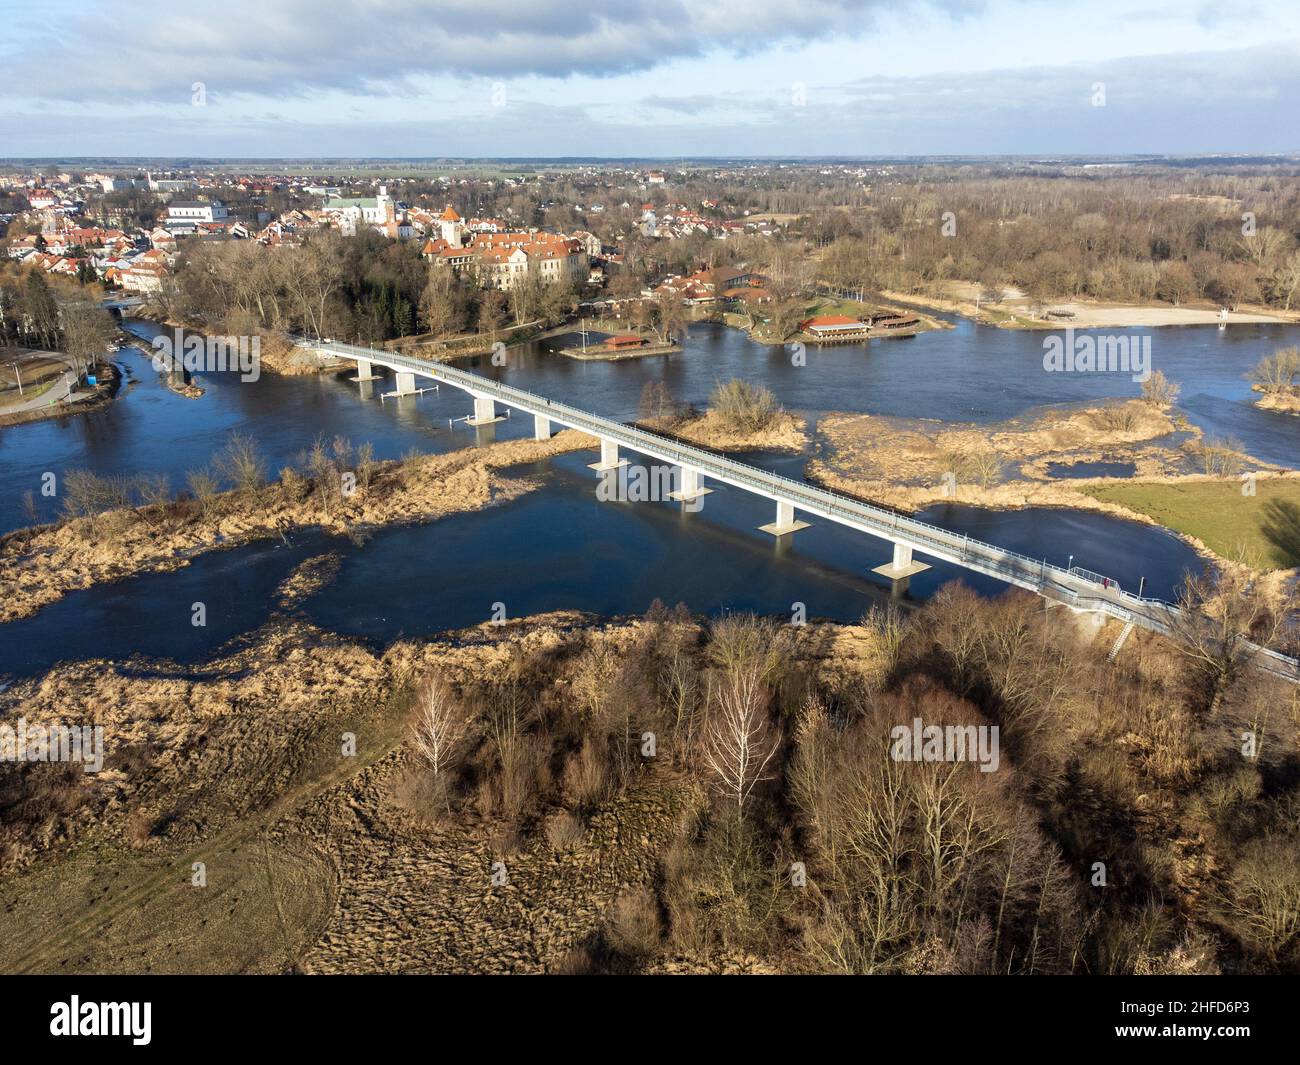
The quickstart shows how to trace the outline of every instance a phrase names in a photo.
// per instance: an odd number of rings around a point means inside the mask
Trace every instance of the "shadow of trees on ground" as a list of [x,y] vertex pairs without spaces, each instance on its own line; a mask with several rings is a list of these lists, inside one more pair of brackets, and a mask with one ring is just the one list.
[[1300,566],[1300,506],[1285,500],[1274,500],[1267,503],[1264,509],[1264,520],[1260,529],[1274,549],[1273,553],[1276,561],[1284,568]]

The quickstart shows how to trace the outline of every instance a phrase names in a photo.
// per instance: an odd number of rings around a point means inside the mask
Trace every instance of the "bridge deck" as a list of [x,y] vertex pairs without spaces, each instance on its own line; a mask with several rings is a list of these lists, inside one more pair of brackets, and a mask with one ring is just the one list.
[[[1006,582],[1075,608],[1100,612],[1166,634],[1179,609],[1165,601],[1124,592],[1113,580],[1107,588],[1097,574],[1064,568],[950,531],[832,491],[777,475],[731,458],[611,420],[460,369],[382,350],[334,342],[306,343],[315,350],[382,365],[396,371],[419,374],[596,437],[612,441],[642,455],[691,469],[716,480],[774,500],[791,503],[796,509],[891,542],[910,545],[914,551]],[[1264,651],[1277,668],[1270,670],[1300,680],[1300,664],[1275,652]]]

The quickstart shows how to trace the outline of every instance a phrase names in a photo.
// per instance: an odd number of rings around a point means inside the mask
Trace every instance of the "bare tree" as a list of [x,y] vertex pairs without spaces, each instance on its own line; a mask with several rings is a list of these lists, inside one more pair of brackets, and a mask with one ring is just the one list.
[[490,341],[495,343],[498,331],[504,325],[506,297],[504,293],[494,288],[489,288],[480,295],[476,319],[476,325],[479,332],[487,335]]
[[462,313],[455,280],[452,270],[434,265],[430,268],[428,279],[422,292],[419,309],[421,318],[427,331],[437,337],[455,333],[461,326]]
[[1225,693],[1242,674],[1261,649],[1275,647],[1286,633],[1288,618],[1295,610],[1296,594],[1293,590],[1280,602],[1272,602],[1255,581],[1232,571],[1188,578],[1179,596],[1180,611],[1170,613],[1170,634],[1176,647],[1189,662],[1195,674],[1205,684],[1209,715],[1217,710]]
[[1264,393],[1285,393],[1295,387],[1297,378],[1300,378],[1300,348],[1290,346],[1279,350],[1263,358],[1253,369],[1250,376],[1256,388]]
[[252,439],[238,432],[231,432],[224,451],[217,456],[214,462],[218,473],[225,477],[236,490],[256,495],[265,484],[266,476],[265,465]]
[[726,382],[718,382],[711,393],[709,400],[710,410],[716,414],[726,427],[738,432],[757,432],[769,427],[782,412],[782,408],[771,391],[764,386],[739,378],[734,378]]
[[116,328],[108,312],[87,301],[79,300],[62,304],[59,313],[63,334],[63,346],[68,355],[72,357],[79,373],[99,364],[116,334]]
[[1169,380],[1162,371],[1156,370],[1142,385],[1142,395],[1145,402],[1154,407],[1159,408],[1170,406],[1176,402],[1180,391],[1180,386]]
[[290,298],[296,307],[305,329],[318,338],[323,336],[327,311],[331,298],[341,289],[343,282],[343,271],[338,259],[336,242],[330,237],[318,237],[300,249],[285,263],[284,282]]
[[219,485],[216,477],[209,468],[205,467],[200,469],[192,470],[187,473],[187,483],[189,490],[198,506],[201,519],[206,520],[215,514],[219,505]]
[[437,778],[453,766],[461,751],[468,727],[468,716],[448,683],[438,676],[431,676],[418,689],[412,733],[412,743],[415,750]]
[[686,415],[687,407],[675,398],[668,383],[660,381],[647,381],[642,390],[639,403],[638,415],[644,421],[656,421],[662,423],[671,424],[680,420]]
[[715,776],[720,791],[735,803],[736,811],[740,813],[756,785],[766,778],[765,772],[779,746],[780,735],[770,722],[768,711],[769,696],[764,678],[764,666],[759,658],[751,658],[738,664],[726,674],[711,695],[704,746],[704,762]]
[[652,321],[658,338],[661,343],[667,343],[674,340],[680,341],[688,329],[690,320],[678,296],[670,292],[662,291],[657,294],[653,310]]
[[1274,287],[1277,293],[1283,300],[1283,309],[1289,311],[1297,291],[1300,290],[1300,250],[1292,252],[1275,270],[1273,280]]
[[968,474],[981,488],[988,488],[1001,478],[1003,466],[1002,458],[993,450],[977,450],[966,456]]
[[1228,878],[1227,890],[1216,899],[1219,908],[1248,946],[1275,962],[1293,953],[1300,940],[1300,855],[1295,838],[1267,834],[1252,842]]

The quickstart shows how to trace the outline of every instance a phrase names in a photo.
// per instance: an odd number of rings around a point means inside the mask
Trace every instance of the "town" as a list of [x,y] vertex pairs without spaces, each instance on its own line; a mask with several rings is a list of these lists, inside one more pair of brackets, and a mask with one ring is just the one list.
[[[783,248],[789,218],[757,209],[757,197],[739,196],[742,205],[701,197],[694,208],[672,200],[665,172],[587,168],[579,174],[560,174],[566,185],[577,183],[595,202],[563,204],[549,198],[556,176],[544,173],[493,180],[407,180],[404,196],[388,182],[266,174],[178,172],[13,174],[0,176],[0,248],[22,275],[40,273],[167,310],[176,306],[186,260],[198,260],[207,248],[243,243],[269,265],[329,237],[386,241],[405,249],[389,262],[406,264],[401,282],[386,291],[383,305],[367,302],[348,320],[330,319],[328,331],[376,341],[422,336],[463,339],[468,332],[492,333],[503,326],[591,318],[620,330],[592,346],[602,351],[660,350],[685,313],[723,315],[743,322],[768,341],[796,338],[812,343],[859,340],[870,335],[906,336],[925,325],[914,312],[819,297]],[[693,175],[672,175],[692,192],[731,180],[728,174]],[[409,282],[414,255],[436,268],[423,285]],[[477,203],[501,212],[463,217],[453,201],[469,212]],[[299,319],[292,327],[319,331],[327,322]],[[40,328],[30,314],[18,317],[30,337]],[[822,306],[855,312],[815,314]]]

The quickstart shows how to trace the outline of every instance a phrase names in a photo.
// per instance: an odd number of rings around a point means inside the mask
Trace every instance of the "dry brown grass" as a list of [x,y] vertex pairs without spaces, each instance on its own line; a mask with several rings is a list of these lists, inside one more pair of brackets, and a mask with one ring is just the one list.
[[[5,806],[9,860],[0,882],[0,965],[18,971],[140,968],[311,972],[540,971],[1139,972],[1233,967],[1272,972],[1296,961],[1279,910],[1296,888],[1293,868],[1257,856],[1300,832],[1300,801],[1283,770],[1299,748],[1300,713],[1253,677],[1229,677],[1210,702],[1182,656],[1156,636],[1134,636],[1114,665],[1105,656],[1115,632],[1074,627],[1027,595],[989,602],[955,586],[913,615],[870,616],[862,626],[786,626],[737,616],[708,626],[658,609],[645,619],[592,628],[560,616],[399,644],[380,654],[292,623],[267,629],[250,648],[194,677],[158,669],[127,677],[106,663],[74,663],[0,693],[0,714],[21,704],[30,721],[93,715],[109,732],[109,766],[65,798],[51,777],[34,804]],[[692,733],[707,718],[709,682],[757,664],[781,739],[775,772],[738,812],[710,799]],[[437,671],[474,712],[463,761],[447,769],[439,792],[407,741],[418,681]],[[1001,729],[1001,769],[992,775],[958,764],[897,762],[888,755],[890,729],[917,716],[934,723],[986,724]],[[705,681],[690,710],[673,710],[674,665],[687,660]],[[1106,861],[1111,887],[1100,899],[1087,884],[1093,860]],[[1258,759],[1242,759],[1235,738],[1248,729],[1264,737]],[[206,862],[212,893],[187,886],[193,860]],[[642,758],[637,741],[646,728],[657,733],[662,756]],[[580,676],[603,677],[605,699],[572,683]],[[358,737],[356,758],[339,752],[344,731]]]
[[615,900],[608,913],[606,936],[615,951],[633,961],[642,962],[654,956],[660,950],[662,933],[658,905],[654,895],[647,887],[635,887],[623,891]]

